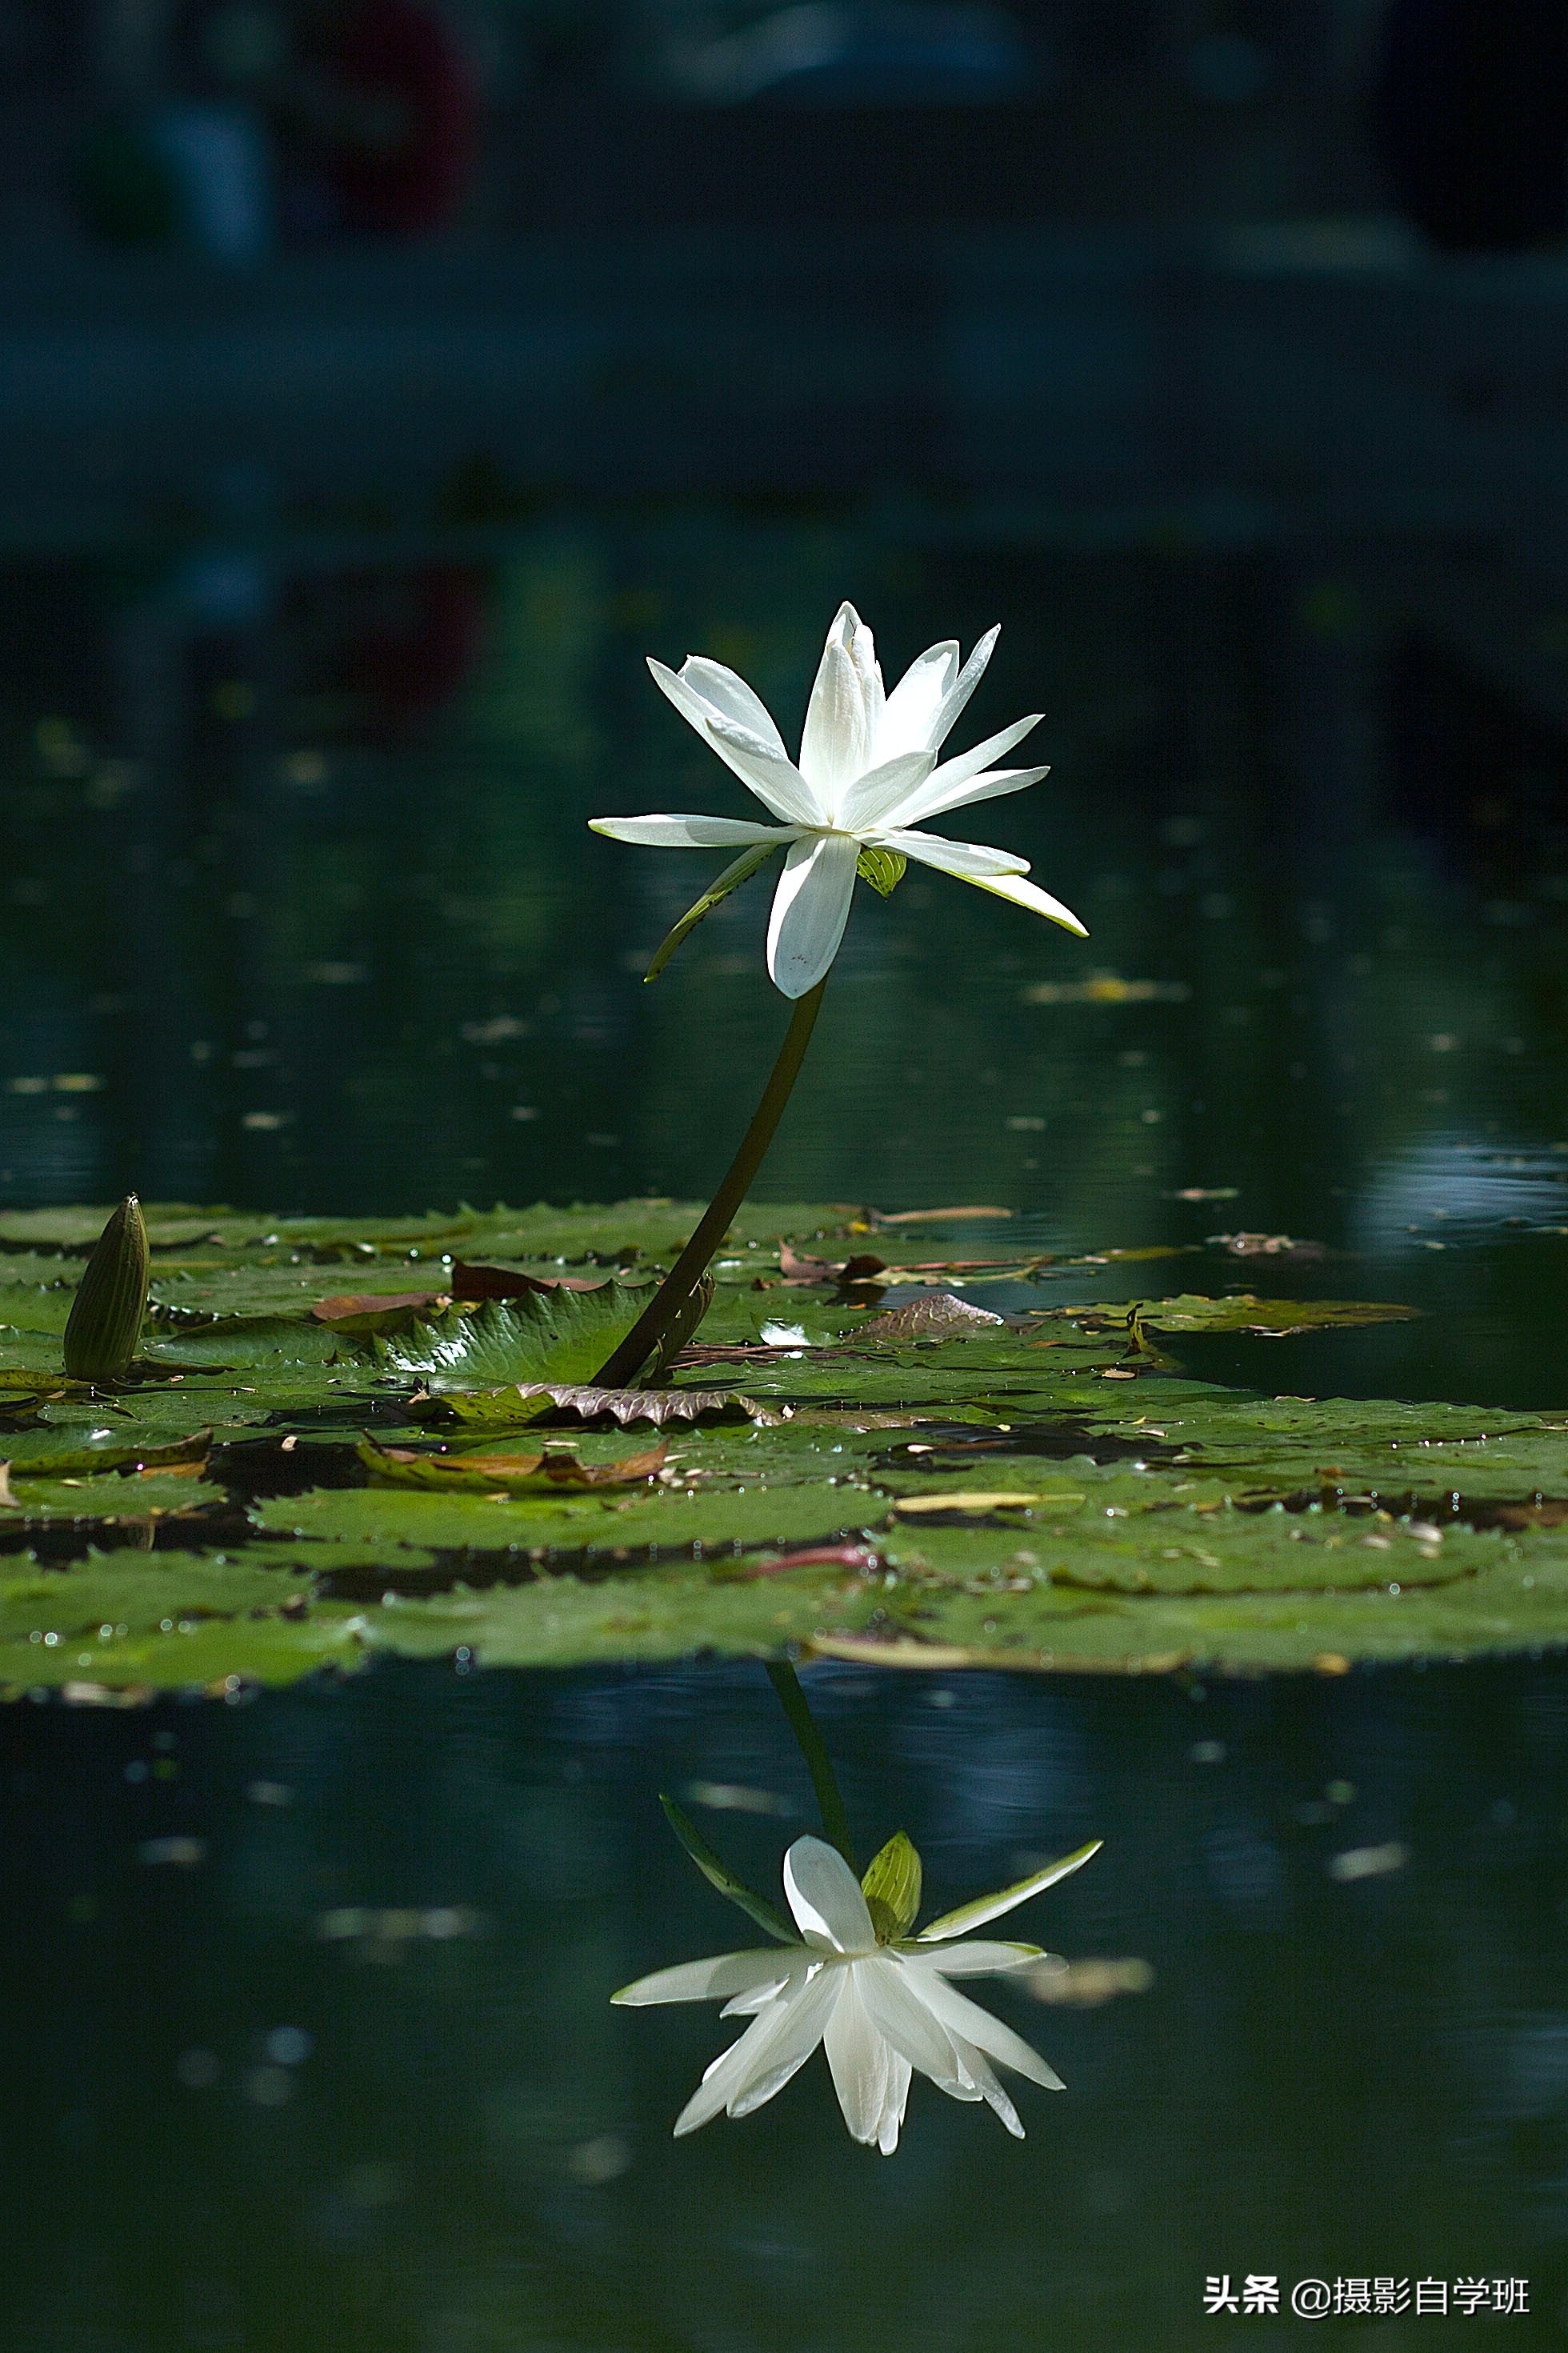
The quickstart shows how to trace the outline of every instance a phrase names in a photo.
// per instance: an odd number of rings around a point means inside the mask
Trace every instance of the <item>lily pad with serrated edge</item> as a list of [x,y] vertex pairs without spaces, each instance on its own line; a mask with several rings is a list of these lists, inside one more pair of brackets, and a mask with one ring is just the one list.
[[611,1389],[591,1385],[553,1383],[515,1386],[500,1391],[444,1395],[439,1402],[458,1420],[470,1427],[506,1428],[531,1424],[549,1411],[571,1413],[585,1420],[607,1418],[625,1427],[642,1420],[661,1427],[720,1417],[765,1424],[781,1419],[774,1408],[738,1392],[713,1388]]

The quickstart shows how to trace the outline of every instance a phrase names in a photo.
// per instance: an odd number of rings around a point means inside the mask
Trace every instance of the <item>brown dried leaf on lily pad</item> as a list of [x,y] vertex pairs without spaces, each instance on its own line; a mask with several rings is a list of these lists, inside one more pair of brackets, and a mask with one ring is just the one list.
[[432,1455],[403,1448],[382,1446],[367,1436],[356,1450],[374,1483],[461,1493],[522,1494],[563,1489],[605,1489],[647,1483],[663,1469],[668,1453],[665,1443],[612,1461],[585,1463],[571,1453]]
[[786,1242],[780,1245],[780,1274],[785,1286],[836,1283],[841,1286],[897,1279],[896,1271],[889,1270],[881,1258],[870,1253],[857,1254],[838,1262],[796,1253]]
[[593,1279],[565,1275],[539,1277],[510,1265],[482,1261],[468,1261],[458,1259],[452,1266],[450,1293],[458,1300],[514,1299],[531,1293],[547,1293],[552,1291],[591,1292],[602,1289],[611,1278],[606,1275]]
[[716,1562],[711,1573],[720,1581],[744,1582],[810,1567],[843,1567],[861,1575],[879,1570],[882,1565],[881,1556],[871,1545],[829,1544],[797,1549],[735,1562]]
[[1005,1319],[993,1312],[979,1308],[950,1293],[938,1291],[927,1297],[877,1316],[858,1329],[853,1336],[858,1341],[868,1338],[892,1343],[961,1337],[1002,1325]]
[[938,1273],[959,1274],[993,1271],[1026,1272],[1054,1262],[1054,1253],[1042,1252],[1025,1257],[972,1259],[949,1259],[934,1261],[911,1261],[889,1270],[889,1281],[897,1281],[906,1276]]
[[531,1423],[552,1409],[575,1414],[584,1420],[609,1418],[625,1426],[639,1419],[659,1426],[712,1417],[744,1418],[767,1428],[779,1426],[788,1418],[770,1407],[730,1390],[693,1388],[671,1389],[607,1388],[590,1384],[521,1384],[489,1392],[448,1393],[440,1402],[449,1413],[468,1425],[501,1427]]
[[400,1293],[338,1294],[315,1302],[310,1311],[314,1319],[352,1335],[395,1331],[415,1319],[449,1305],[451,1293],[425,1291]]
[[912,1210],[891,1213],[870,1212],[871,1223],[878,1228],[1010,1219],[1016,1214],[1013,1208],[991,1205],[980,1205]]

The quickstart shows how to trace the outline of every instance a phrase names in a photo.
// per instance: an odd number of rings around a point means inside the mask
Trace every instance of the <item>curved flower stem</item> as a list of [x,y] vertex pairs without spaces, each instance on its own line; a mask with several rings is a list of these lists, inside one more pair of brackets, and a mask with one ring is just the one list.
[[809,1768],[826,1836],[858,1874],[847,1813],[822,1735],[814,1719],[795,1669],[789,1662],[767,1662],[767,1672]]
[[669,1330],[706,1271],[757,1173],[791,1093],[816,1020],[826,978],[796,1002],[786,1035],[749,1128],[717,1193],[675,1264],[641,1316],[595,1376],[596,1385],[610,1388],[631,1384]]

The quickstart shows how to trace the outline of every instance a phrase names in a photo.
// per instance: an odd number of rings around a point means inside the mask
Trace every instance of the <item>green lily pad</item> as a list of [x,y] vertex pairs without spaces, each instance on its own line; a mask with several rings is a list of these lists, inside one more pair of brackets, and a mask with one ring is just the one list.
[[[1187,1335],[1226,1334],[1268,1363],[1268,1335],[1386,1321],[1411,1312],[1392,1303],[1193,1296],[994,1320],[941,1286],[931,1233],[952,1224],[951,1250],[992,1248],[959,1219],[875,1225],[876,1255],[900,1259],[929,1294],[889,1314],[801,1291],[800,1267],[847,1265],[873,1221],[841,1207],[748,1207],[716,1267],[719,1293],[699,1338],[661,1388],[605,1393],[590,1381],[697,1219],[697,1204],[643,1202],[366,1220],[279,1219],[172,1205],[150,1212],[155,1300],[131,1376],[103,1389],[64,1380],[59,1336],[102,1210],[0,1216],[0,1458],[10,1461],[12,1546],[0,1564],[0,1681],[150,1687],[348,1669],[383,1650],[519,1664],[799,1649],[908,1665],[1108,1671],[1340,1669],[1360,1659],[1463,1656],[1568,1643],[1568,1416],[1391,1401],[1278,1398],[1193,1377],[1162,1353]],[[312,1312],[328,1295],[443,1294],[457,1257],[552,1271],[572,1263],[598,1286],[454,1308],[379,1337],[334,1330]],[[637,1477],[563,1483],[546,1465],[564,1441],[589,1471],[643,1458]],[[1039,1266],[1019,1250],[1009,1280]]]
[[[163,1630],[163,1621],[248,1619],[251,1612],[301,1609],[313,1598],[310,1577],[288,1562],[262,1567],[259,1552],[242,1559],[219,1555],[179,1554],[138,1555],[121,1552],[93,1556],[68,1575],[39,1570],[4,1574],[15,1565],[0,1559],[0,1644],[26,1643],[48,1651],[89,1639],[102,1646],[93,1663],[105,1668],[113,1662],[115,1642]],[[85,1662],[73,1657],[59,1661],[45,1658],[35,1664],[80,1669]]]
[[0,1535],[19,1525],[65,1520],[111,1524],[191,1512],[226,1501],[225,1490],[213,1482],[153,1471],[140,1475],[12,1480],[13,1507],[0,1504]]
[[[475,1245],[506,1255],[575,1258],[595,1254],[674,1257],[694,1229],[707,1204],[647,1197],[609,1204],[457,1209],[398,1218],[286,1218],[180,1204],[142,1204],[153,1251],[310,1252],[363,1258],[438,1254],[457,1244],[471,1258]],[[738,1212],[731,1236],[741,1249],[870,1229],[867,1219],[854,1206],[748,1202]],[[0,1250],[21,1252],[54,1250],[86,1256],[114,1205],[0,1211]]]
[[351,1340],[306,1316],[235,1314],[192,1327],[150,1325],[144,1335],[139,1362],[145,1366],[168,1366],[214,1370],[263,1368],[274,1370],[355,1360],[357,1353]]
[[1014,1547],[1005,1551],[991,1528],[904,1523],[884,1547],[887,1561],[918,1583],[972,1588],[983,1597],[1034,1591],[1044,1585],[1072,1590],[1184,1595],[1436,1587],[1491,1567],[1500,1558],[1499,1535],[1392,1518],[1351,1515],[1317,1507],[1300,1513],[1174,1506],[1124,1518],[1079,1512],[1067,1524],[1049,1504],[994,1516],[1015,1531]]
[[94,1421],[87,1444],[76,1430],[41,1427],[18,1435],[10,1442],[8,1467],[12,1477],[86,1478],[117,1472],[166,1470],[178,1464],[205,1462],[214,1436],[210,1427],[201,1427],[188,1435],[141,1443],[124,1439],[112,1429]]
[[1166,1334],[1251,1334],[1280,1337],[1317,1330],[1352,1328],[1417,1318],[1422,1311],[1410,1305],[1385,1302],[1265,1299],[1241,1293],[1217,1298],[1184,1293],[1167,1299],[1106,1305],[1070,1305],[1049,1312],[1089,1331],[1121,1332],[1135,1339],[1140,1325]]
[[537,1554],[540,1558],[600,1558],[694,1551],[732,1556],[738,1549],[842,1540],[887,1517],[887,1502],[864,1488],[834,1489],[805,1483],[710,1492],[698,1489],[613,1492],[571,1491],[515,1500],[500,1489],[483,1495],[374,1489],[326,1489],[260,1501],[252,1509],[256,1527],[288,1538],[350,1542],[485,1554]]
[[488,1300],[471,1313],[455,1307],[402,1335],[378,1338],[374,1344],[378,1361],[392,1374],[418,1381],[433,1390],[497,1388],[504,1385],[580,1384],[590,1382],[621,1337],[630,1331],[648,1302],[646,1288],[616,1282],[590,1292],[560,1291],[508,1302]]

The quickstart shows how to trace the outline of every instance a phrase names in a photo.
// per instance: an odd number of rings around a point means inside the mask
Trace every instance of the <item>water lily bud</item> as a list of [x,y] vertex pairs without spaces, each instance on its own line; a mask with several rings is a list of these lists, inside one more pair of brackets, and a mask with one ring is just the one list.
[[922,1880],[921,1858],[906,1834],[900,1831],[882,1848],[863,1876],[862,1888],[880,1943],[895,1942],[909,1935],[919,1911]]
[[68,1377],[87,1381],[111,1381],[122,1376],[133,1357],[147,1306],[150,1277],[149,1243],[138,1197],[128,1195],[109,1219],[87,1264],[64,1335],[64,1366]]

